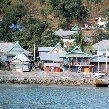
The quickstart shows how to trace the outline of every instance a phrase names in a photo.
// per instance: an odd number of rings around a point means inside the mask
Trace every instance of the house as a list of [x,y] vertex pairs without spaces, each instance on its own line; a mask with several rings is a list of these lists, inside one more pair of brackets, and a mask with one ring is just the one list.
[[46,71],[60,72],[61,68],[61,65],[63,61],[60,57],[61,55],[66,53],[66,51],[62,48],[60,44],[59,43],[54,47],[39,47],[38,49],[39,53],[40,61],[43,62],[42,68]]
[[[97,52],[95,56],[91,59],[91,63],[94,64],[94,72],[98,72],[98,70],[101,72],[106,72],[106,60],[107,62],[107,70],[109,73],[109,40],[103,40],[99,42],[94,44],[93,46],[94,48]],[[106,55],[106,49],[107,51],[107,58]]]
[[30,54],[30,52],[26,50],[21,47],[18,41],[16,42],[0,42],[0,48],[3,52],[2,56],[1,54],[1,59],[2,65],[5,65],[7,61],[9,61],[15,56],[20,53],[23,53],[27,55],[28,57]]
[[71,46],[73,46],[75,43],[75,39],[72,38],[72,36],[76,35],[78,32],[74,30],[70,31],[71,30],[66,30],[66,31],[62,29],[58,29],[60,30],[54,32],[56,36],[57,34],[60,38],[61,36],[61,39],[64,43],[64,48]]
[[93,65],[90,65],[90,58],[94,57],[90,54],[88,54],[84,52],[80,49],[80,46],[75,46],[75,47],[72,51],[67,53],[63,55],[61,55],[61,58],[63,58],[63,71],[65,71],[69,70],[73,72],[84,72],[88,73],[89,72],[93,72]]
[[60,29],[58,30],[53,33],[56,33],[54,34],[63,38],[69,38],[69,36],[77,34],[77,31],[73,31],[72,29],[72,31],[68,30],[64,31],[66,30]]
[[30,61],[31,63],[30,59],[24,54],[20,53],[14,57],[10,60],[10,69],[13,70],[18,71],[16,72],[30,71],[31,70],[31,66]]

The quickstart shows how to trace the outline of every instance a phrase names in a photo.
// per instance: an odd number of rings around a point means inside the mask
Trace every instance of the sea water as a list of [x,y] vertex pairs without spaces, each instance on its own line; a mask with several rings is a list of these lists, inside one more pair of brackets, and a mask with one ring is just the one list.
[[31,85],[27,85],[9,84],[0,84],[0,109],[109,109],[109,88],[98,88],[90,86],[45,86]]

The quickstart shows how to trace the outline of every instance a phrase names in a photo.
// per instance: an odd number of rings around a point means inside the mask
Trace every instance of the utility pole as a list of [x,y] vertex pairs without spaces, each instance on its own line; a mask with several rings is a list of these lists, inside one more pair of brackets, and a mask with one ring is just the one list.
[[106,75],[107,73],[107,48],[106,50]]
[[36,58],[35,54],[36,56],[35,51],[36,47],[35,46],[35,42],[34,45],[34,63],[35,61],[35,56]]
[[99,72],[99,41],[98,43],[98,74]]

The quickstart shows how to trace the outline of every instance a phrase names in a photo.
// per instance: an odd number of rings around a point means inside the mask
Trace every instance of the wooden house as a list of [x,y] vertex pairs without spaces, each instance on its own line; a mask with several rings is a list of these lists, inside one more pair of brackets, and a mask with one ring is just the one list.
[[90,65],[90,58],[94,57],[90,54],[88,54],[82,51],[79,46],[76,46],[72,51],[67,53],[67,54],[61,56],[62,59],[63,57],[63,71],[65,71],[69,70],[73,72],[84,72],[88,73],[89,72],[93,72],[93,65]]
[[1,59],[2,65],[4,65],[9,61],[15,56],[20,53],[23,53],[27,55],[28,56],[30,56],[30,52],[26,50],[21,47],[18,41],[16,42],[0,42],[0,48],[3,52],[2,56],[1,54]]
[[64,54],[68,53],[59,45],[61,44],[57,44],[55,47],[49,48],[49,52],[44,53],[46,52],[42,53],[44,52],[40,53],[40,50],[39,53],[40,61],[43,61],[43,69],[46,71],[60,72],[61,70],[62,65],[61,67],[61,65],[63,61],[62,58],[59,57],[63,54]]
[[30,71],[31,66],[30,61],[30,59],[24,54],[19,53],[19,54],[12,58],[12,60],[10,62],[10,69],[13,70],[18,71],[16,72]]
[[54,32],[55,34],[56,35],[60,37],[64,44],[64,48],[69,48],[71,46],[75,45],[75,39],[74,39],[71,37],[75,35],[79,32],[75,30],[66,30],[60,29]]

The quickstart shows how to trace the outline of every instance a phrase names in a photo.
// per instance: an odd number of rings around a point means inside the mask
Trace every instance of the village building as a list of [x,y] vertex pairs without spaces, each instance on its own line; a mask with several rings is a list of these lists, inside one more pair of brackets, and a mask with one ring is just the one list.
[[72,51],[67,53],[67,54],[62,55],[61,58],[63,58],[63,69],[64,73],[65,71],[80,72],[85,72],[86,73],[93,72],[93,65],[90,64],[90,58],[94,57],[90,54],[88,54],[84,52],[80,49],[80,46],[76,46]]
[[[16,42],[0,42],[0,48],[2,51],[1,58],[1,62],[3,66],[6,66],[12,58],[20,53],[24,53],[26,55],[31,57],[31,56],[30,52],[26,50],[21,47],[18,41]],[[3,68],[4,70],[4,67]]]
[[68,53],[63,49],[59,43],[54,47],[38,47],[39,54],[40,60],[43,64],[41,64],[43,69],[45,70],[43,71],[45,71],[60,72],[62,68],[62,64],[63,62],[62,58],[59,57],[63,54],[64,54]]
[[63,47],[66,48],[67,46],[67,48],[71,46],[75,45],[75,39],[71,37],[77,34],[79,32],[75,30],[66,30],[60,29],[54,32],[55,34],[56,35],[62,38],[60,39],[63,41],[64,45]]
[[13,70],[18,72],[29,71],[31,70],[31,60],[24,54],[20,53],[14,57],[10,60],[10,70]]
[[[104,72],[105,74],[107,68],[107,70],[108,74],[109,72],[109,40],[103,40],[99,42],[93,45],[93,46],[96,51],[96,55],[92,58],[91,62],[94,66],[94,72],[99,72],[97,71],[101,72]],[[107,57],[106,54],[106,50],[107,52]],[[106,63],[107,61],[107,65],[106,67]]]

